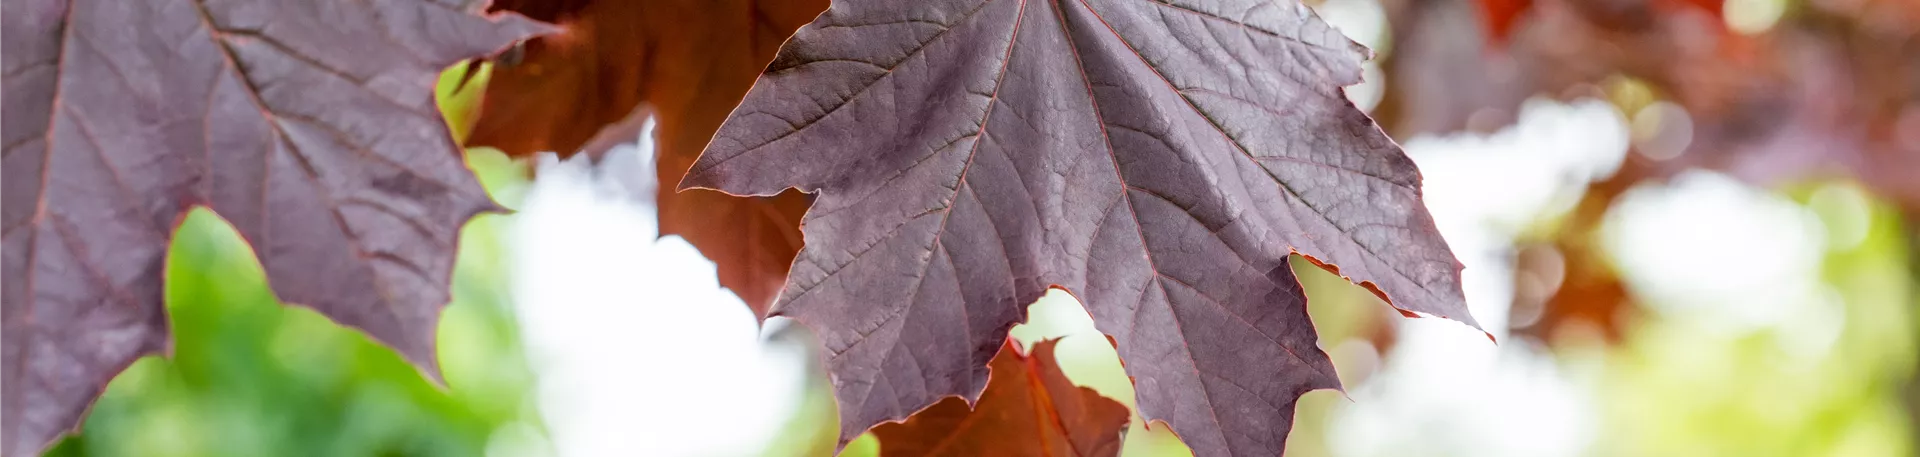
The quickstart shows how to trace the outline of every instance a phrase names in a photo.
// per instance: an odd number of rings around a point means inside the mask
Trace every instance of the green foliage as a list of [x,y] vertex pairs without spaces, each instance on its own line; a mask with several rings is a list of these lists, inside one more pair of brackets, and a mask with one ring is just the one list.
[[[227,224],[206,209],[192,211],[181,226],[167,260],[167,307],[175,335],[171,358],[146,356],[114,380],[84,423],[81,434],[70,437],[46,454],[50,456],[470,456],[485,454],[490,434],[505,425],[538,423],[529,393],[532,377],[522,356],[506,288],[508,265],[502,243],[508,217],[482,216],[465,227],[453,284],[453,302],[444,313],[437,340],[446,386],[437,386],[391,350],[302,306],[283,306],[273,296],[252,251]],[[476,155],[471,162],[497,196],[516,194],[518,171],[500,155]]]
[[1897,211],[1882,202],[1864,202],[1866,214],[1849,216],[1828,206],[1836,203],[1816,198],[1809,206],[1833,232],[1865,224],[1857,241],[1829,246],[1820,274],[1835,294],[1830,301],[1842,326],[1829,344],[1807,344],[1806,332],[1819,333],[1817,322],[1731,334],[1703,330],[1714,315],[1684,314],[1651,319],[1636,324],[1627,343],[1606,356],[1607,368],[1598,392],[1606,399],[1607,430],[1615,439],[1602,441],[1605,455],[1873,456],[1895,457],[1913,455],[1908,414],[1901,408],[1903,383],[1912,377],[1916,359],[1913,286],[1908,277],[1908,238]]

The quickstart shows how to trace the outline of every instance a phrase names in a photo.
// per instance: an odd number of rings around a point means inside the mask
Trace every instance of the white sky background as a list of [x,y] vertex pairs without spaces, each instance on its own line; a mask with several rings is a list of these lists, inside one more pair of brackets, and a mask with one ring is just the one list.
[[[657,240],[653,203],[637,197],[653,185],[651,141],[635,146],[618,147],[598,170],[579,159],[563,163],[545,155],[539,164],[538,177],[516,215],[512,238],[514,297],[531,367],[537,375],[537,398],[554,454],[560,457],[637,456],[730,456],[759,454],[793,416],[804,395],[805,351],[785,343],[762,343],[752,312],[734,295],[718,287],[714,265],[678,236]],[[497,446],[493,456],[544,454],[538,445]]]
[[[1465,265],[1464,286],[1471,312],[1502,342],[1494,346],[1468,327],[1437,319],[1401,320],[1399,338],[1382,371],[1360,386],[1349,386],[1354,401],[1337,414],[1330,439],[1337,456],[1429,455],[1543,457],[1589,455],[1603,418],[1592,394],[1603,365],[1584,366],[1582,357],[1556,359],[1532,341],[1505,337],[1513,287],[1513,238],[1531,221],[1569,209],[1587,183],[1610,175],[1627,152],[1628,124],[1613,106],[1593,99],[1566,104],[1533,99],[1523,107],[1517,124],[1494,134],[1412,138],[1403,145],[1424,173],[1426,201],[1454,252]],[[1818,276],[1828,239],[1860,241],[1865,225],[1831,238],[1817,216],[1796,202],[1716,173],[1685,173],[1664,184],[1644,184],[1629,191],[1606,215],[1601,240],[1633,295],[1658,318],[1685,319],[1728,336],[1767,327],[1795,326],[1788,348],[1815,358],[1828,352],[1844,324],[1838,297]]]
[[[513,289],[548,435],[542,444],[532,432],[504,434],[526,442],[495,447],[490,456],[757,455],[794,414],[802,400],[807,351],[787,344],[764,345],[749,309],[717,285],[712,264],[678,237],[657,241],[652,202],[633,198],[652,186],[651,143],[616,152],[598,172],[583,163],[541,162],[539,178],[515,216]],[[1575,372],[1532,343],[1506,336],[1512,296],[1513,238],[1530,222],[1570,207],[1588,182],[1611,174],[1627,151],[1629,123],[1614,107],[1597,99],[1563,103],[1534,100],[1522,107],[1516,125],[1492,134],[1402,139],[1425,178],[1426,202],[1456,255],[1466,266],[1463,280],[1470,310],[1500,344],[1459,323],[1435,318],[1399,320],[1399,340],[1376,375],[1350,389],[1329,429],[1331,451],[1343,457],[1424,455],[1548,457],[1585,455],[1599,433],[1600,413],[1591,396],[1595,373]],[[1796,323],[1813,331],[1796,332],[1811,353],[1822,353],[1838,334],[1841,321],[1832,296],[1813,271],[1827,239],[1837,239],[1801,205],[1721,176],[1702,172],[1682,176],[1667,185],[1634,189],[1609,213],[1602,239],[1634,293],[1660,314],[1712,313],[1728,332]],[[1083,311],[1051,305],[1033,309],[1047,336],[1071,335],[1060,346],[1063,360],[1079,347],[1107,347]],[[1318,11],[1363,44],[1378,45],[1385,21],[1375,0],[1331,0]],[[1369,66],[1368,83],[1349,91],[1363,107],[1378,99],[1379,71]],[[1066,371],[1082,384],[1120,370],[1117,360],[1107,367]],[[1093,386],[1112,396],[1130,394],[1107,386]]]
[[1610,104],[1589,99],[1569,105],[1534,100],[1522,108],[1516,125],[1493,134],[1414,138],[1403,145],[1423,171],[1425,200],[1454,253],[1464,264],[1463,285],[1471,312],[1501,343],[1492,345],[1479,331],[1440,318],[1399,321],[1399,338],[1381,371],[1361,386],[1349,386],[1353,403],[1336,416],[1330,442],[1337,453],[1350,456],[1453,455],[1545,457],[1581,455],[1593,437],[1597,420],[1587,395],[1541,348],[1507,336],[1509,305],[1512,301],[1513,239],[1517,231],[1549,209],[1570,207],[1589,181],[1610,175],[1628,149],[1625,121]]

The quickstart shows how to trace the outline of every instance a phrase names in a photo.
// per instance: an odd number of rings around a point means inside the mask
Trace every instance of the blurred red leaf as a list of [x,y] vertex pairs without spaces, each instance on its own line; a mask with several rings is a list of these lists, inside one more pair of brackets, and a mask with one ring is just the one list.
[[[1631,28],[1641,26],[1649,21],[1646,16],[1654,14],[1668,14],[1686,9],[1691,9],[1708,14],[1717,20],[1721,16],[1723,0],[1578,0],[1573,3],[1599,17],[1606,18],[1602,22],[1615,26]],[[1491,44],[1504,47],[1515,23],[1533,6],[1533,0],[1475,0],[1481,14],[1482,25]]]
[[[657,121],[657,171],[661,190],[673,188],[788,35],[826,8],[826,0],[658,0],[636,1],[594,0],[498,0],[492,9],[513,11],[561,25],[563,33],[529,41],[515,64],[494,66],[468,146],[491,146],[517,158],[548,150],[565,157],[583,151],[593,156],[633,136],[646,113]],[[657,198],[661,236],[681,235],[717,264],[721,285],[734,291],[761,317],[779,289],[802,240],[797,226],[810,198],[795,191],[768,197],[735,197],[707,190],[661,193]]]
[[1649,160],[1630,157],[1612,177],[1589,185],[1581,199],[1550,238],[1522,248],[1515,264],[1515,292],[1512,307],[1512,325],[1516,333],[1547,342],[1557,341],[1559,336],[1574,331],[1594,331],[1607,343],[1616,343],[1621,340],[1629,317],[1638,312],[1626,286],[1614,271],[1598,241],[1598,233],[1612,204],[1634,185],[1652,179]]
[[1488,39],[1495,44],[1505,44],[1513,24],[1524,11],[1533,4],[1531,0],[1479,0],[1477,4],[1481,14],[1482,23],[1488,35]]
[[[1539,317],[1529,324],[1516,327],[1516,333],[1535,337],[1541,341],[1552,342],[1567,332],[1590,330],[1598,333],[1605,342],[1618,343],[1627,324],[1624,315],[1637,311],[1625,286],[1606,264],[1594,253],[1583,250],[1569,251],[1570,246],[1566,244],[1548,244],[1529,249],[1552,249],[1571,254],[1556,257],[1555,261],[1563,261],[1564,276],[1557,288],[1535,311]],[[1551,268],[1522,263],[1516,272],[1523,274],[1536,268]]]
[[917,413],[903,423],[887,423],[872,429],[880,441],[882,456],[1074,456],[1089,457],[1118,455],[1131,416],[1126,406],[1085,387],[1077,387],[1061,372],[1053,355],[1058,339],[1041,340],[1025,355],[1010,337],[992,360],[990,381],[976,406],[970,407],[964,399],[952,396]]

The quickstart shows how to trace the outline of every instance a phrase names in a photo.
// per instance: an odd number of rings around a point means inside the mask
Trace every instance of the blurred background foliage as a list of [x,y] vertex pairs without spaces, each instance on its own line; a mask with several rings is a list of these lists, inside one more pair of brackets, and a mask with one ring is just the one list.
[[[1910,401],[1916,364],[1915,330],[1914,259],[1910,258],[1913,228],[1903,226],[1899,211],[1884,202],[1869,201],[1850,184],[1827,184],[1785,189],[1784,196],[1809,207],[1833,233],[1845,233],[1848,226],[1858,227],[1858,238],[1828,245],[1814,270],[1834,295],[1840,318],[1831,341],[1809,348],[1803,334],[1821,331],[1819,322],[1728,333],[1708,329],[1721,317],[1698,312],[1639,319],[1629,327],[1627,342],[1598,357],[1608,371],[1599,378],[1607,429],[1619,439],[1602,439],[1598,448],[1610,455],[1870,456],[1913,456],[1915,432]],[[1839,191],[1854,201],[1819,198]]]

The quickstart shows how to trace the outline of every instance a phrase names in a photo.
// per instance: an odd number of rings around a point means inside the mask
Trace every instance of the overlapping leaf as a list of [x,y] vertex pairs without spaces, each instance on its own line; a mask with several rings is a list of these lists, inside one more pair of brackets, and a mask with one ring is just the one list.
[[1076,387],[1060,369],[1052,353],[1059,340],[1041,340],[1025,355],[1010,338],[991,362],[991,380],[976,405],[950,397],[898,424],[885,424],[875,428],[883,456],[1006,456],[1070,456],[1089,457],[1118,455],[1130,416],[1126,406],[1085,387]]
[[[825,9],[825,0],[576,0],[554,1],[502,0],[492,7],[562,24],[566,32],[530,41],[518,63],[496,66],[490,78],[482,111],[468,145],[496,147],[515,157],[551,150],[566,156],[601,143],[596,138],[610,133],[631,139],[643,114],[652,114],[656,120],[659,183],[677,183],[726,116],[791,32]],[[761,316],[772,301],[801,242],[797,225],[809,202],[806,196],[795,191],[765,198],[741,198],[710,191],[659,194],[660,235],[681,235],[716,263],[722,285],[736,292]]]
[[4,379],[0,379],[0,438],[6,455],[30,455],[76,423],[111,378],[139,356],[168,348],[169,332],[162,302],[162,264],[175,225],[190,206],[207,205],[231,222],[254,247],[280,299],[312,307],[338,322],[364,330],[433,374],[435,324],[446,301],[455,245],[463,222],[495,207],[464,165],[434,105],[432,85],[439,70],[464,58],[491,53],[542,28],[517,16],[487,20],[445,1],[204,0],[194,1],[10,0],[4,4],[4,208]]
[[842,420],[842,442],[881,422],[900,419],[951,394],[977,399],[986,383],[988,362],[1027,306],[1052,285],[1076,292],[1102,332],[1115,337],[1145,418],[1166,421],[1200,455],[1273,455],[1281,452],[1299,394],[1339,385],[1306,314],[1302,292],[1287,263],[1288,253],[1303,253],[1390,299],[1394,307],[1472,322],[1462,301],[1457,264],[1420,201],[1420,175],[1398,147],[1344,97],[1340,87],[1358,82],[1363,50],[1292,1],[980,0],[892,2],[840,1],[789,41],[691,170],[683,186],[714,188],[738,195],[772,195],[792,186],[818,195],[804,226],[806,244],[773,311],[812,326],[825,344]]

